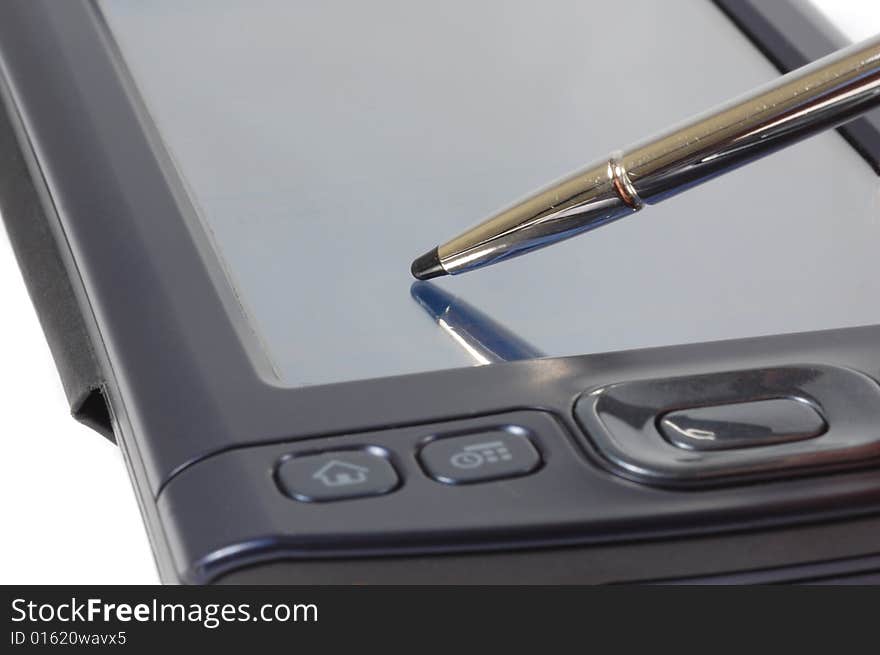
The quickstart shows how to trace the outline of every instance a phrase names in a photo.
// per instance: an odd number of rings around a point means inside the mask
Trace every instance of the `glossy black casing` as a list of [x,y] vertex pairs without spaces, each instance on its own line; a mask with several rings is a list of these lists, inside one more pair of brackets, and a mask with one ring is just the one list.
[[[880,326],[564,358],[544,359],[294,389],[274,385],[185,192],[134,91],[96,8],[90,2],[6,2],[0,10],[7,140],[19,149],[7,165],[29,182],[8,191],[9,196],[38,206],[57,248],[93,351],[115,436],[125,453],[163,579],[169,582],[594,582],[691,578],[768,568],[765,579],[799,579],[877,569],[880,477],[870,464],[827,475],[773,479],[741,486],[682,491],[633,482],[614,473],[574,418],[573,405],[585,390],[623,381],[808,364],[843,366],[880,379]],[[494,485],[451,487],[428,479],[418,464],[417,448],[433,435],[500,423],[524,424],[532,429],[545,464],[537,473]],[[367,444],[388,448],[404,484],[388,496],[307,507],[280,495],[272,477],[277,460],[288,453]]]

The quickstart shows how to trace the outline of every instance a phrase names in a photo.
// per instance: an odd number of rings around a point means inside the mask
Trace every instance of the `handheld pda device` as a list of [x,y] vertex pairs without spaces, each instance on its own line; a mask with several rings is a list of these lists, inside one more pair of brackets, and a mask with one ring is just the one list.
[[188,583],[754,581],[868,578],[880,568],[880,279],[875,275],[880,234],[880,117],[877,113],[765,159],[591,236],[460,278],[412,284],[408,263],[427,244],[459,231],[507,201],[599,154],[845,45],[805,3],[735,1],[592,3],[570,0],[539,2],[154,2],[28,0],[0,5],[2,211],[76,416],[118,441],[130,469],[163,580]]

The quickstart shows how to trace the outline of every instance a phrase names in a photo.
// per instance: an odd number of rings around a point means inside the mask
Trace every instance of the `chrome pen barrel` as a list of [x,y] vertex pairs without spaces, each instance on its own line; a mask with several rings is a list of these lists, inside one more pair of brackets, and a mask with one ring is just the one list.
[[880,34],[799,68],[763,86],[627,150],[621,159],[628,177],[644,202],[652,204],[814,135],[847,122],[880,104]]
[[642,205],[617,158],[612,158],[572,174],[524,200],[500,212],[469,231],[437,248],[440,263],[447,274],[455,274],[497,262],[556,242],[595,228],[637,211]]
[[590,230],[633,213],[646,204],[652,204],[827,129],[838,126],[880,105],[880,34],[784,75],[764,86],[600,162],[572,174],[500,212],[436,249],[439,264],[447,274],[461,273],[537,249]]

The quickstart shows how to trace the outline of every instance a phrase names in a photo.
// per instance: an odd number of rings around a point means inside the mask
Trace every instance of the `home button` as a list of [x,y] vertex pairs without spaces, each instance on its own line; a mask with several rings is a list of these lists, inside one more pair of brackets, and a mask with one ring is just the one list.
[[309,455],[288,457],[281,462],[276,471],[276,479],[279,486],[286,495],[303,502],[323,502],[386,494],[399,485],[399,478],[384,449],[371,447],[365,449],[328,452]]

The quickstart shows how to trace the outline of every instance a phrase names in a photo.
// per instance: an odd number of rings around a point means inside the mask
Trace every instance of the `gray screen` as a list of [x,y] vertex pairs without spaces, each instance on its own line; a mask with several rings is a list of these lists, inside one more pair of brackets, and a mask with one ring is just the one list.
[[866,324],[880,322],[880,279],[876,274],[880,226],[879,179],[837,133],[827,133],[602,229],[525,257],[415,290],[416,294],[452,293],[452,309],[438,319],[411,296],[410,260],[502,206],[569,171],[772,78],[777,72],[712,3],[700,0],[596,2],[582,0],[397,2],[388,0],[357,2],[106,0],[100,4],[146,107],[182,177],[244,311],[284,385],[299,386],[457,367],[520,357],[568,355]]

